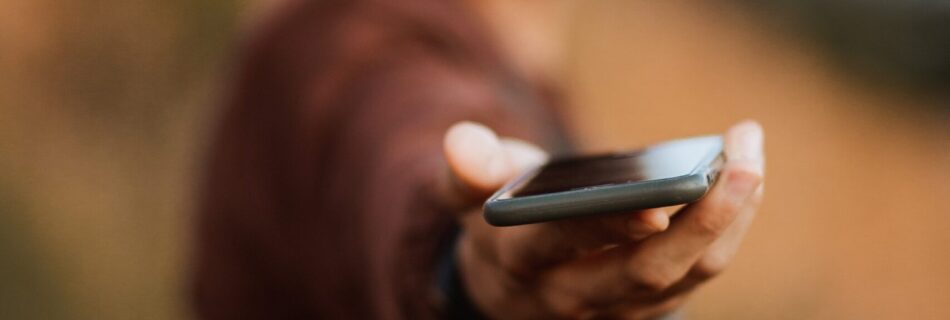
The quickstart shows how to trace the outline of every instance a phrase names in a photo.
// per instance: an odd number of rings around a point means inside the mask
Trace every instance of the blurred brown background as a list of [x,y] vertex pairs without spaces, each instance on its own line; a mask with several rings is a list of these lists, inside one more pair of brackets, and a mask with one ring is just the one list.
[[[569,64],[561,77],[574,105],[568,116],[581,142],[590,151],[628,148],[668,138],[719,131],[743,118],[759,119],[767,129],[768,189],[765,205],[733,267],[698,293],[688,310],[697,319],[950,319],[950,128],[945,87],[924,73],[903,74],[904,65],[862,72],[896,34],[862,34],[881,47],[854,45],[844,54],[832,45],[851,38],[814,39],[808,27],[817,22],[786,14],[788,8],[690,1],[578,1],[570,41]],[[272,7],[276,1],[30,1],[0,0],[0,319],[188,319],[184,282],[190,234],[189,215],[196,174],[213,120],[215,102],[228,79],[234,41]]]

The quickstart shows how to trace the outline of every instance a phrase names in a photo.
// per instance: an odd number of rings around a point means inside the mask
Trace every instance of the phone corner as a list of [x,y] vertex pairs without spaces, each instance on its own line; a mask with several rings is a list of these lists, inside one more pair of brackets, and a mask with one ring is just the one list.
[[680,190],[692,200],[697,200],[703,197],[711,188],[715,181],[715,177],[706,173],[695,173],[683,177],[680,182]]
[[500,208],[499,203],[495,201],[486,202],[482,209],[482,218],[489,224],[493,226],[506,226],[511,224],[505,219],[506,214],[504,208]]

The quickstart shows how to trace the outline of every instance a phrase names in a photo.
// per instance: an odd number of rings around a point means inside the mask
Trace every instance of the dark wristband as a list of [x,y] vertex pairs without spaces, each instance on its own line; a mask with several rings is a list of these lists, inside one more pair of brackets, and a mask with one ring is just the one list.
[[446,319],[459,319],[474,320],[487,319],[476,307],[472,302],[468,294],[460,275],[456,257],[458,242],[462,231],[456,227],[450,240],[445,247],[441,250],[441,254],[437,268],[437,285],[443,296],[444,307],[443,314]]

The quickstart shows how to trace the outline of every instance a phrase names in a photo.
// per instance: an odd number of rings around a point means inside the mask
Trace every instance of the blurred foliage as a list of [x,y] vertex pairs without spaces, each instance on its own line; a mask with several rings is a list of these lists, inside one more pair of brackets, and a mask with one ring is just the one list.
[[5,185],[5,181],[0,180],[0,262],[0,280],[3,284],[0,288],[0,319],[66,319],[64,297],[51,276],[50,263],[37,254],[37,246],[26,233],[29,225],[24,221],[27,217],[27,210],[22,203],[15,201],[16,198]]
[[[775,21],[822,48],[827,55],[847,73],[863,79],[868,84],[883,87],[897,86],[898,88],[936,96],[941,99],[950,98],[950,21],[950,2],[943,0],[875,1],[845,0],[824,1],[820,0],[744,0],[743,2],[765,14],[766,19]],[[947,104],[934,104],[941,107]]]
[[188,316],[183,285],[189,231],[187,221],[193,174],[216,97],[219,78],[227,75],[239,14],[246,1],[120,0],[60,1],[49,0],[17,1],[0,0],[0,176],[5,184],[0,195],[0,319],[178,319]]

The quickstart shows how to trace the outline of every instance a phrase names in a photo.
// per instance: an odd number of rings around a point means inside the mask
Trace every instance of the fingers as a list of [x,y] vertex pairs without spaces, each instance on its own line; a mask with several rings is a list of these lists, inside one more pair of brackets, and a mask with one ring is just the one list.
[[666,231],[655,234],[629,247],[617,248],[605,255],[559,267],[550,273],[550,283],[566,288],[549,290],[554,294],[566,291],[568,296],[582,297],[587,305],[600,306],[616,304],[637,291],[646,295],[659,295],[679,282],[710,246],[727,228],[734,220],[745,199],[758,185],[758,175],[727,167],[720,179],[723,185],[716,187],[702,200],[684,208]]
[[480,124],[466,121],[457,123],[447,130],[443,143],[444,154],[448,163],[450,171],[446,173],[446,197],[467,199],[472,205],[482,200],[509,180],[528,168],[538,165],[547,161],[547,154],[539,148],[521,140],[513,139],[501,139],[490,129]]
[[739,215],[733,223],[720,238],[716,240],[680,281],[666,289],[659,298],[674,296],[691,291],[704,282],[724,271],[732,261],[736,253],[741,241],[753,219],[757,204],[757,200],[755,204],[750,204],[739,213]]
[[[582,255],[610,244],[627,243],[666,229],[669,224],[669,215],[661,208],[646,211],[603,217],[546,223],[512,228],[484,230],[473,226],[480,225],[476,218],[462,220],[471,237],[480,238],[482,243],[492,243],[494,258],[514,273],[524,272]],[[472,122],[460,122],[447,131],[444,142],[444,151],[450,170],[445,180],[450,181],[446,197],[460,198],[472,204],[479,201],[518,174],[547,161],[547,154],[535,146],[517,139],[499,138],[488,128]]]
[[[764,183],[762,183],[744,203],[735,220],[726,230],[722,236],[715,240],[701,258],[693,267],[690,273],[690,278],[699,278],[692,281],[702,281],[721,272],[732,260],[735,255],[742,240],[755,216],[763,195]],[[763,143],[763,136],[761,128],[756,123],[744,122],[732,128],[726,136],[727,155],[732,162],[746,162],[749,170],[755,171],[764,178],[764,155],[762,151]]]
[[660,208],[655,209],[649,209],[641,211],[632,219],[627,222],[627,226],[628,236],[634,240],[641,240],[657,232],[665,231],[668,227],[670,222],[670,213],[668,213],[666,209]]
[[[743,122],[728,131],[725,138],[726,142],[727,162],[722,170],[720,180],[705,198],[684,208],[667,231],[645,240],[638,248],[630,262],[636,269],[632,275],[635,281],[655,289],[667,287],[680,279],[714,242],[723,237],[740,213],[753,211],[758,201],[753,196],[761,183],[764,166],[762,152],[763,133],[759,125],[753,122]],[[726,246],[732,243],[724,240],[723,245]]]
[[760,125],[754,121],[746,120],[730,128],[724,137],[725,141],[724,148],[728,161],[733,163],[742,162],[749,166],[747,167],[760,175],[764,175],[764,171],[765,159],[763,150],[764,148],[764,134]]
[[[721,270],[732,258],[755,213],[761,198],[764,165],[762,129],[755,122],[744,122],[730,129],[725,136],[725,150],[727,161],[721,172],[719,181],[702,200],[682,208],[674,221],[670,221],[668,209],[655,209],[638,212],[506,228],[491,228],[482,222],[466,227],[467,249],[462,251],[491,265],[495,274],[506,279],[499,288],[522,288],[514,296],[529,296],[533,306],[544,306],[559,317],[580,318],[599,315],[629,318],[649,318],[666,314],[678,307],[693,288]],[[503,151],[519,149],[518,142],[507,142],[492,135]],[[455,171],[464,173],[465,166],[479,166],[459,161],[451,165]],[[526,166],[508,157],[508,166],[515,171]],[[461,180],[478,182],[475,177],[458,174]],[[451,143],[447,142],[446,152],[451,161]],[[527,155],[525,163],[532,164],[530,152],[520,152]],[[533,274],[527,282],[521,274]]]
[[740,212],[754,212],[754,208],[745,211],[747,199],[761,181],[762,163],[762,129],[753,122],[744,122],[731,129],[726,135],[726,151],[730,160],[723,171],[721,183],[715,187],[705,199],[684,208],[680,214],[684,216],[669,227],[669,216],[664,209],[654,209],[628,214],[622,214],[531,225],[504,230],[496,243],[497,256],[501,264],[517,273],[528,273],[565,261],[578,258],[612,244],[627,244],[658,233],[637,246],[640,253],[631,258],[642,260],[629,262],[640,269],[633,276],[633,282],[645,282],[647,287],[667,287],[680,279],[718,238],[726,234],[704,265],[712,272],[722,267],[722,262],[731,259],[730,249],[736,247],[751,217],[744,218],[738,226],[730,227]]
[[546,282],[551,288],[552,300],[571,300],[563,297],[574,297],[575,303],[566,303],[565,306],[600,306],[617,304],[637,293],[662,301],[689,291],[696,285],[722,269],[732,257],[755,212],[761,197],[762,170],[764,158],[761,153],[762,131],[756,123],[743,123],[730,130],[726,137],[728,162],[723,169],[719,181],[704,199],[683,208],[667,230],[649,237],[627,248],[621,247],[593,258],[568,264],[551,271]]
[[664,230],[669,226],[669,216],[663,208],[604,216],[590,217],[528,225],[511,228],[500,229],[497,235],[496,249],[499,262],[502,266],[515,273],[529,274],[561,262],[578,258],[611,245],[619,245],[628,244]]

